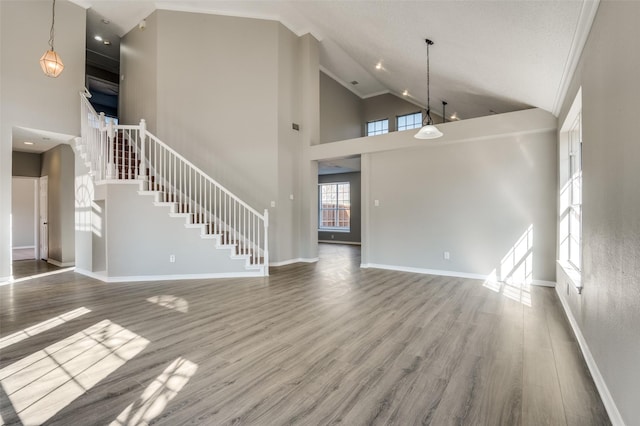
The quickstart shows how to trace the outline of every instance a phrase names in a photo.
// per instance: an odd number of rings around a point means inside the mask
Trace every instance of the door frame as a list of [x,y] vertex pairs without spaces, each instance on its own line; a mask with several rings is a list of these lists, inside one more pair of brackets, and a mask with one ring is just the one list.
[[[48,184],[48,176],[43,176],[38,179],[38,193],[37,218],[38,222],[37,243],[37,260],[48,260]],[[45,209],[47,222],[43,223],[42,216],[43,208]],[[46,191],[43,193],[43,183],[46,187]],[[47,244],[46,251],[44,248],[44,244]],[[44,206],[43,203],[43,196],[44,194]],[[46,232],[46,236],[42,234]],[[46,230],[42,227],[46,227]]]

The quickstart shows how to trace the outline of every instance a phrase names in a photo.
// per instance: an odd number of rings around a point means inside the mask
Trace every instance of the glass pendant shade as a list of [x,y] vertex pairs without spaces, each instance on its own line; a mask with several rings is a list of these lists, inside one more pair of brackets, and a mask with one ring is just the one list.
[[436,126],[429,124],[427,124],[420,129],[414,136],[414,138],[421,139],[434,139],[443,136],[443,133],[438,130]]
[[43,71],[47,76],[55,78],[59,76],[62,72],[64,68],[64,65],[59,55],[53,50],[47,50],[43,55],[40,60],[40,64]]

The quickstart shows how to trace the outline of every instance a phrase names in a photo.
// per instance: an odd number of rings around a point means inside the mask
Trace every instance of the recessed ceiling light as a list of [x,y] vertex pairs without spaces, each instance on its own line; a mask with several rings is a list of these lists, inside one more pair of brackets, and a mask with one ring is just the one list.
[[34,145],[34,142],[28,141],[24,141],[24,144],[27,145]]
[[46,141],[50,140],[50,138],[48,137],[42,137],[42,139]]
[[375,67],[377,70],[381,70],[382,68],[382,63],[380,62],[378,63],[377,63]]
[[355,80],[351,81],[352,86],[353,85],[355,85],[359,84],[359,82]]
[[451,120],[459,120],[459,116],[458,118],[457,113],[453,113],[450,117]]
[[404,90],[402,94],[404,95],[402,96],[408,96],[409,92],[408,94],[408,90]]
[[103,44],[109,46],[107,45],[111,45],[111,42],[109,40],[105,40],[104,39]]
[[94,39],[98,41],[103,41],[103,39],[100,35],[96,35],[95,37],[94,35]]
[[101,20],[103,24],[107,24],[107,26],[110,22],[110,21],[106,19],[103,19]]

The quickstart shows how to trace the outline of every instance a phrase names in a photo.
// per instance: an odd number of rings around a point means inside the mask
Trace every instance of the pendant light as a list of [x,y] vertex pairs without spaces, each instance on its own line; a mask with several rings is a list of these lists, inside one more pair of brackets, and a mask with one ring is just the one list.
[[53,0],[52,16],[52,20],[49,43],[50,49],[46,51],[40,59],[40,64],[43,71],[47,76],[55,78],[59,76],[64,69],[64,65],[59,55],[54,51],[54,36],[55,14],[55,4],[56,0]]
[[427,106],[425,118],[423,123],[423,127],[414,135],[415,138],[420,139],[434,139],[443,136],[443,133],[441,132],[433,125],[433,121],[430,114],[430,72],[429,51],[429,47],[435,43],[429,39],[425,39],[427,46]]

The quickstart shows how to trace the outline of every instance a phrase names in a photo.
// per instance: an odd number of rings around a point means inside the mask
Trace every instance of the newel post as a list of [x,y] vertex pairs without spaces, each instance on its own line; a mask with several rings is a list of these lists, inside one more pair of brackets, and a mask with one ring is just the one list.
[[114,155],[115,154],[114,137],[114,128],[113,121],[110,119],[106,126],[108,143],[108,148],[109,162],[108,166],[107,179],[115,179],[115,174],[116,167]]
[[105,118],[105,115],[102,111],[99,115],[98,132],[98,144],[100,145],[94,148],[97,148],[96,153],[97,160],[99,161],[98,170],[98,176],[99,180],[106,179],[108,168],[108,162],[109,160],[107,146],[107,138]]
[[138,175],[138,179],[144,179],[146,176],[146,167],[145,163],[146,159],[145,155],[146,137],[146,123],[145,119],[140,119],[140,141],[141,145],[140,150],[140,163]]
[[269,276],[269,241],[268,236],[269,216],[269,212],[267,208],[264,211],[264,266],[263,268],[264,272],[264,276]]

